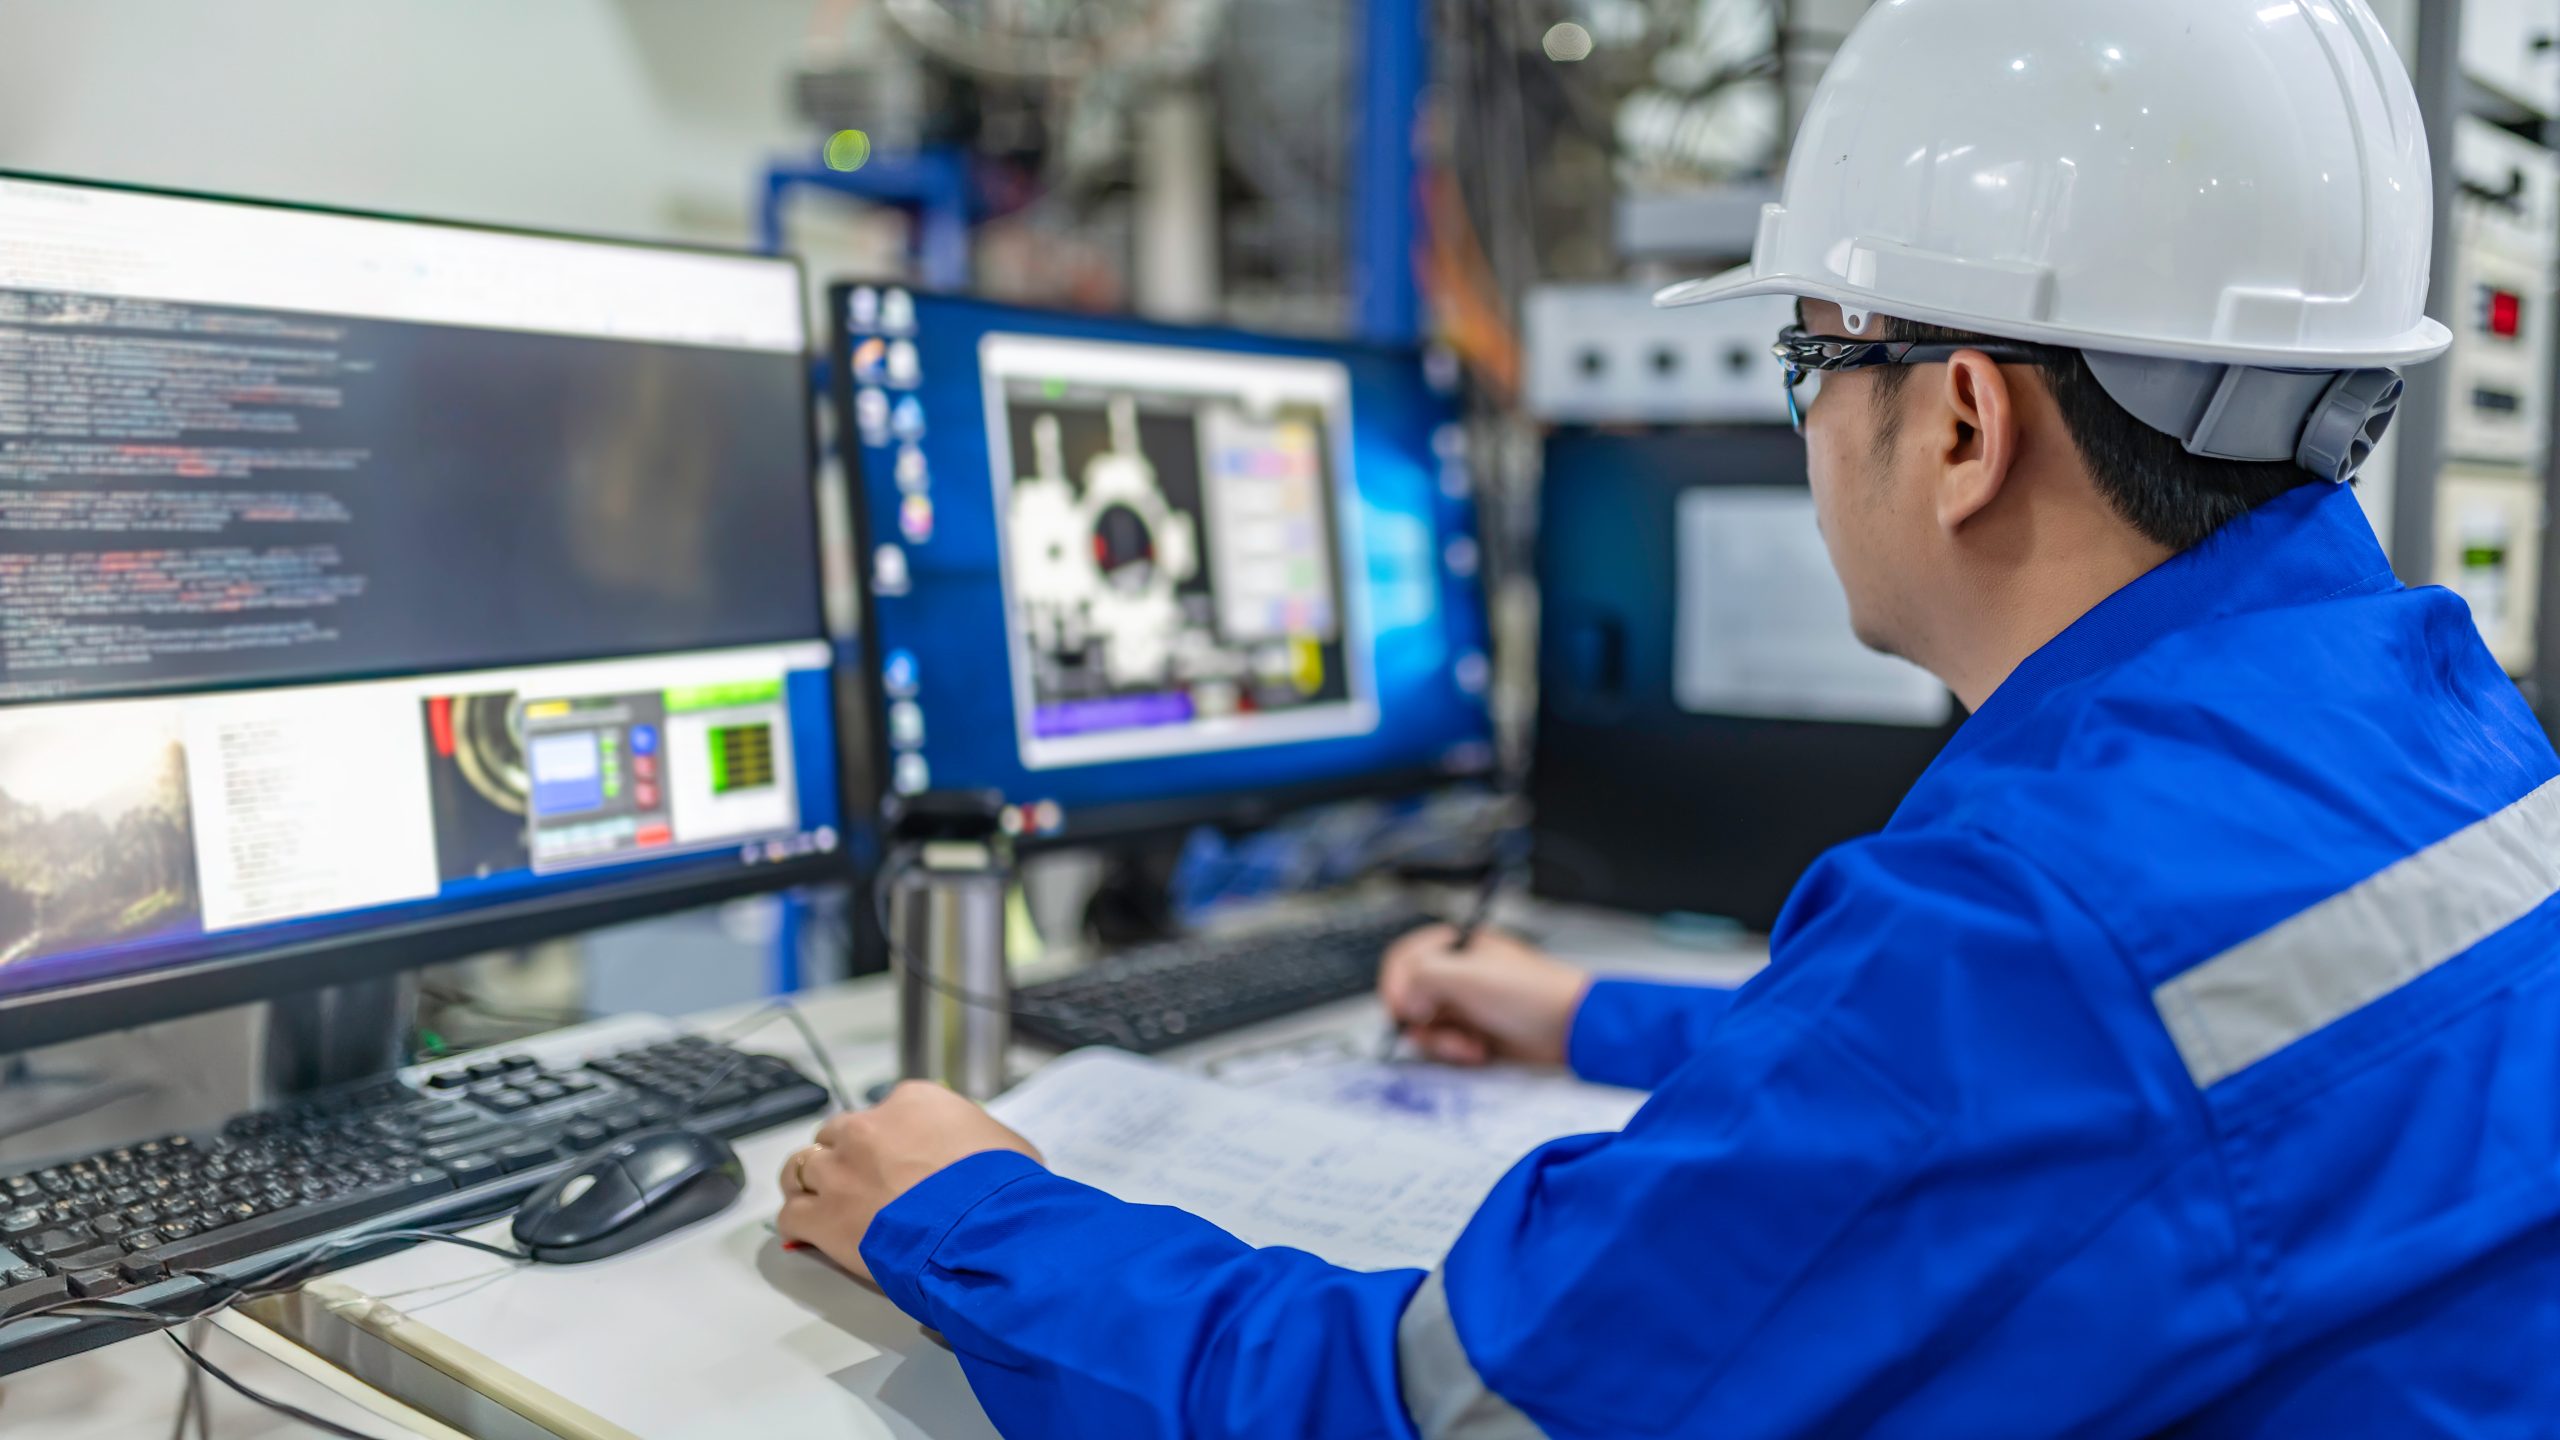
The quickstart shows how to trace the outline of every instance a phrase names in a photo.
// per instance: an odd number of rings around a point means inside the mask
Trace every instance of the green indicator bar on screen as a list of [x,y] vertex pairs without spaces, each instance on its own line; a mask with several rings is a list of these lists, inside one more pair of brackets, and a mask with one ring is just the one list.
[[664,694],[664,704],[668,713],[684,713],[777,703],[783,699],[783,681],[776,679],[735,682],[668,689]]
[[707,733],[711,774],[710,792],[715,796],[771,787],[778,781],[773,727],[763,722],[712,727]]

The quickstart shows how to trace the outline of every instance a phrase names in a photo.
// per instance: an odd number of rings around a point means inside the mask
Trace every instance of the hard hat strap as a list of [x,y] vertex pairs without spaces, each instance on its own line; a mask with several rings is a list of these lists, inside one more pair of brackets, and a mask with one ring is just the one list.
[[2112,398],[2144,425],[2179,438],[2189,454],[2243,462],[2291,462],[2320,477],[2340,484],[2353,479],[2396,413],[2404,385],[2393,370],[2297,371],[2085,351],[2093,375]]

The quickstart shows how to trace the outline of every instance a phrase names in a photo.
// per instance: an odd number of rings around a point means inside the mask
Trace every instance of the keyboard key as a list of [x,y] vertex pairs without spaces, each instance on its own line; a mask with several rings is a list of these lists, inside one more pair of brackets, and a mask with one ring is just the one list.
[[98,1245],[65,1254],[48,1257],[55,1268],[65,1273],[104,1269],[109,1271],[123,1260],[125,1253],[119,1245]]
[[69,1292],[73,1297],[86,1299],[107,1297],[133,1287],[114,1269],[101,1266],[69,1273],[67,1277]]
[[0,1318],[12,1317],[27,1311],[62,1302],[70,1298],[68,1282],[64,1277],[39,1274],[32,1278],[21,1279],[18,1272],[12,1272],[5,1287],[0,1287]]
[[122,1260],[118,1266],[118,1273],[131,1284],[144,1285],[166,1278],[169,1272],[165,1264],[157,1260],[144,1258]]
[[548,1141],[530,1140],[501,1147],[495,1153],[495,1158],[503,1169],[509,1173],[547,1163],[556,1157],[554,1148]]
[[83,1225],[76,1231],[69,1228],[54,1228],[37,1233],[27,1240],[22,1248],[28,1253],[50,1260],[88,1248],[95,1240]]
[[591,1120],[580,1120],[566,1126],[564,1132],[565,1143],[573,1150],[583,1151],[592,1149],[604,1143],[610,1134],[604,1126]]
[[421,1152],[418,1158],[429,1164],[449,1167],[460,1157],[489,1154],[514,1133],[505,1127],[490,1127],[448,1144],[432,1147]]
[[467,1189],[505,1173],[494,1155],[483,1151],[471,1151],[438,1162],[456,1185]]

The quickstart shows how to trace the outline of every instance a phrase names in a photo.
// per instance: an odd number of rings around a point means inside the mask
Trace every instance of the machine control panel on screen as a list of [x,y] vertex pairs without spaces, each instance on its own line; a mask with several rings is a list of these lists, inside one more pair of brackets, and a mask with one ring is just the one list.
[[568,896],[598,873],[654,863],[733,866],[809,854],[838,845],[830,649],[820,615],[808,456],[803,303],[795,266],[765,259],[502,233],[0,177],[0,993],[531,897]]

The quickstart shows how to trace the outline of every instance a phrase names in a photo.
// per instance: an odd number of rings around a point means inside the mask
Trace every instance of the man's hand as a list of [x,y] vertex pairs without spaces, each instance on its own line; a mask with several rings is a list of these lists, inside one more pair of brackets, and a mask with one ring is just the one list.
[[1418,931],[1390,947],[1381,972],[1380,995],[1391,1015],[1428,1057],[1449,1063],[1478,1064],[1498,1058],[1552,1064],[1563,1063],[1572,1021],[1592,978],[1508,936],[1481,930],[1464,953],[1451,950],[1458,932],[1444,924]]
[[1036,1148],[974,1103],[939,1085],[909,1080],[874,1108],[837,1114],[823,1124],[813,1144],[795,1152],[785,1163],[779,1180],[786,1199],[776,1227],[784,1240],[814,1246],[844,1269],[870,1279],[859,1248],[878,1212],[929,1176],[971,1155],[1004,1149],[1042,1160]]

